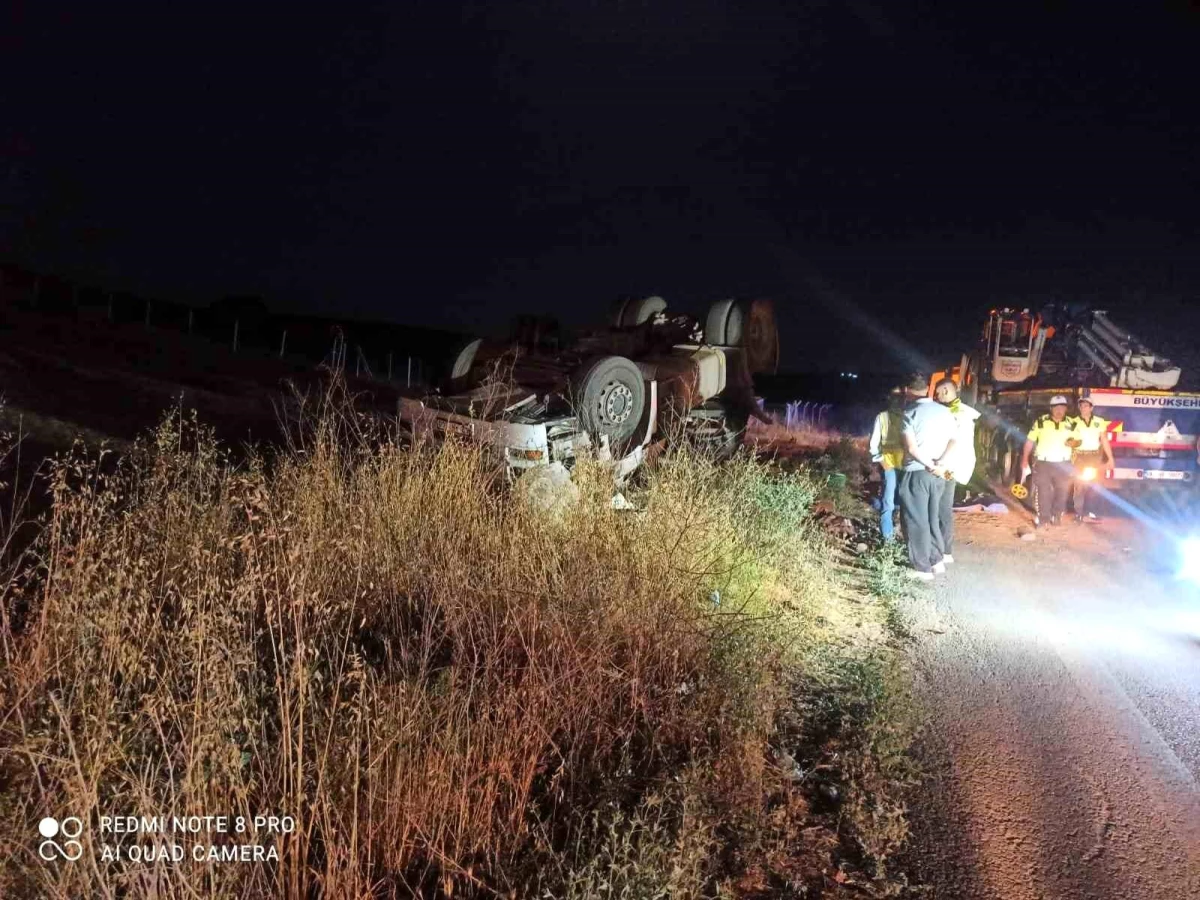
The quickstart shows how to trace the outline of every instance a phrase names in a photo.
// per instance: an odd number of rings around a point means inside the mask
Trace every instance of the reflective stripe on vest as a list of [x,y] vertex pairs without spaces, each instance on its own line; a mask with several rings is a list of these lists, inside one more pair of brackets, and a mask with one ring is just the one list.
[[1072,450],[1065,441],[1073,436],[1074,424],[1068,416],[1058,423],[1048,414],[1043,414],[1037,421],[1029,436],[1035,443],[1035,457],[1039,460],[1049,462],[1067,462],[1071,460]]

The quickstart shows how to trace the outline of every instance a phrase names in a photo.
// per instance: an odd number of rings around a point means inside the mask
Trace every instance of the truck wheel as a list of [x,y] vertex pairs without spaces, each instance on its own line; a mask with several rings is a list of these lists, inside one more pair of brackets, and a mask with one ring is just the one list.
[[715,346],[727,346],[731,344],[727,339],[728,320],[735,305],[735,301],[730,299],[715,302],[710,308],[706,318],[704,332],[704,343]]
[[468,375],[474,363],[475,358],[482,343],[482,339],[477,338],[465,345],[457,354],[451,364],[450,379],[454,381],[464,378]]
[[733,457],[744,442],[747,424],[747,420],[730,414],[724,421],[721,435],[715,446],[714,454],[717,461],[724,461]]
[[580,377],[576,379],[574,389],[578,417],[584,430],[594,435],[608,435],[611,441],[620,442],[632,437],[637,429],[645,407],[645,384],[640,369],[626,357],[608,356],[600,358],[585,366]]
[[742,348],[745,354],[748,368],[754,374],[773,374],[778,367],[779,342],[773,307],[770,301],[761,299],[752,301],[740,301],[733,306],[727,319],[725,336],[728,344]]
[[639,300],[632,300],[625,304],[621,315],[620,326],[629,328],[638,326],[643,324],[657,314],[666,310],[667,306],[666,302],[662,297],[652,296]]
[[722,299],[711,306],[706,320],[704,336],[705,343],[716,346],[734,346],[742,349],[750,372],[756,374],[774,373],[777,369],[779,352],[779,342],[773,307],[769,300],[740,301]]

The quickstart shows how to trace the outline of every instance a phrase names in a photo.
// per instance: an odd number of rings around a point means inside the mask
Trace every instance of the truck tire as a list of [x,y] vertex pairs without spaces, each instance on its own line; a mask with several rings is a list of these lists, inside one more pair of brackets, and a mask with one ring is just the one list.
[[705,343],[716,346],[730,346],[740,348],[745,355],[747,366],[752,374],[774,373],[778,368],[779,342],[773,307],[769,300],[760,300],[750,301],[721,300],[711,306],[706,320],[704,336]]
[[752,301],[738,301],[731,310],[726,325],[726,339],[729,344],[742,348],[751,374],[774,374],[778,367],[779,342],[773,307],[770,301],[760,299]]
[[451,381],[457,381],[468,376],[473,365],[482,341],[481,337],[471,341],[461,348],[451,362],[450,377]]
[[614,302],[611,320],[611,326],[617,328],[632,328],[643,324],[655,315],[666,310],[667,304],[663,298],[658,296],[651,296],[641,299],[627,298]]
[[747,424],[746,419],[730,414],[725,419],[722,434],[714,449],[714,456],[719,461],[724,461],[733,457],[744,442]]
[[620,325],[629,328],[639,326],[650,320],[653,316],[666,310],[667,306],[666,302],[662,297],[652,296],[639,300],[629,301],[624,308]]
[[735,304],[733,299],[716,301],[710,308],[706,318],[704,332],[704,343],[715,346],[729,346],[730,342],[727,339],[728,321]]
[[594,436],[607,435],[611,441],[619,443],[633,436],[641,420],[646,400],[645,382],[638,366],[625,357],[606,355],[584,366],[580,375],[575,379],[573,394],[580,423],[583,429]]
[[1001,448],[1001,453],[999,463],[1000,479],[1002,483],[1009,484],[1015,484],[1019,482],[1021,473],[1017,471],[1018,467],[1012,447],[1006,442]]

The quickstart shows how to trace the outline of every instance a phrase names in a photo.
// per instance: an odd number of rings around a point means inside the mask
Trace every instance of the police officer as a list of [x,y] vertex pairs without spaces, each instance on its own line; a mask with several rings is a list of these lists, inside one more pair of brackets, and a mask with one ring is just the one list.
[[1085,518],[1094,521],[1098,518],[1087,509],[1092,490],[1093,481],[1100,475],[1101,470],[1111,474],[1115,466],[1108,432],[1109,420],[1093,414],[1093,401],[1086,393],[1077,401],[1078,415],[1073,418],[1075,435],[1079,443],[1074,450],[1073,461],[1075,471],[1074,494],[1075,520],[1081,523]]
[[1071,462],[1074,446],[1077,442],[1074,420],[1067,416],[1068,399],[1059,393],[1050,399],[1051,410],[1037,419],[1027,436],[1022,455],[1022,473],[1030,473],[1030,456],[1034,457],[1036,467],[1032,470],[1035,514],[1034,525],[1039,528],[1048,521],[1052,525],[1059,525],[1064,510],[1073,473]]

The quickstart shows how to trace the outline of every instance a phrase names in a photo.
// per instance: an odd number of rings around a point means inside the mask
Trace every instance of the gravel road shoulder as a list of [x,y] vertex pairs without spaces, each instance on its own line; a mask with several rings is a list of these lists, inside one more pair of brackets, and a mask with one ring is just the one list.
[[1024,520],[1016,512],[1006,515],[959,513],[955,564],[947,575],[904,606],[917,643],[917,690],[930,716],[918,750],[930,775],[914,798],[911,867],[936,898],[962,898],[1200,898],[1200,605],[1194,593],[1148,563],[1145,536],[1126,521],[1064,526],[1025,542],[1016,535]]

